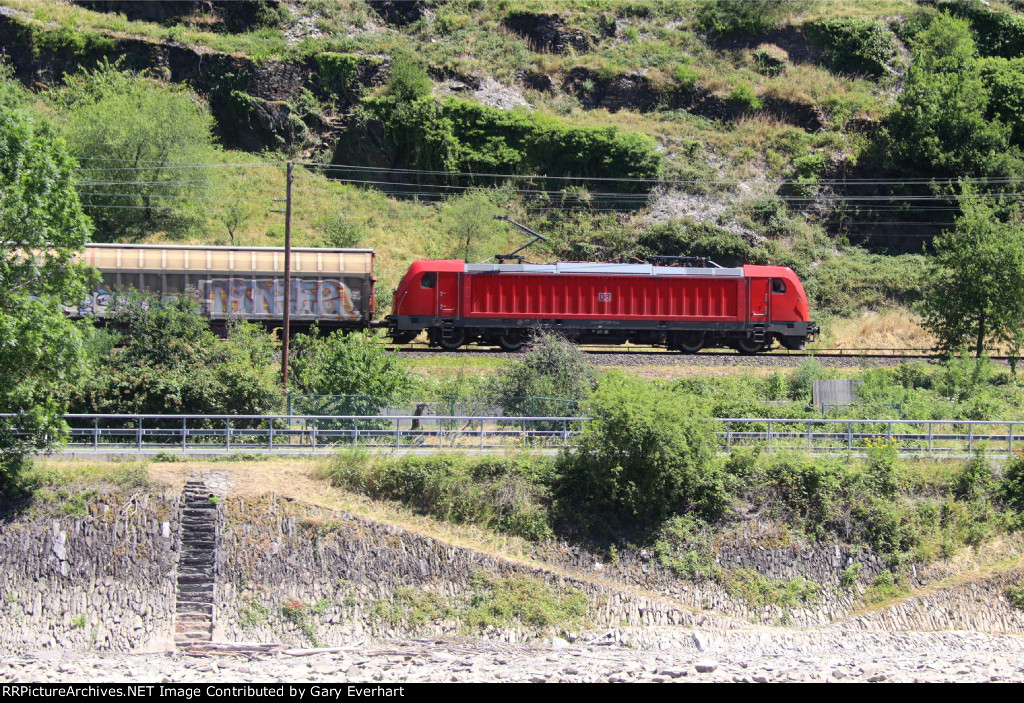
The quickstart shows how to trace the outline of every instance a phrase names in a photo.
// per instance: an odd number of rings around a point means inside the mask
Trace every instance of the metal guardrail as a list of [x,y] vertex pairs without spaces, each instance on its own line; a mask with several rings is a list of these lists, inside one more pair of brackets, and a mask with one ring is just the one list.
[[[526,417],[435,415],[357,416],[283,415],[257,416],[213,415],[110,415],[76,414],[63,416],[70,427],[65,445],[68,450],[94,452],[245,452],[304,453],[330,451],[342,447],[402,450],[544,450],[571,446],[590,417]],[[897,452],[904,455],[965,456],[980,453],[1007,455],[1024,448],[1024,421],[988,421],[770,418],[721,418],[720,449],[729,453],[736,448],[760,446],[764,451],[801,451],[819,453],[862,453],[881,438],[892,442]],[[0,427],[17,436],[15,416],[0,413]]]
[[[161,451],[186,452],[245,452],[305,453],[328,451],[347,446],[377,449],[467,450],[553,449],[565,446],[580,432],[580,424],[588,418],[566,417],[528,417],[408,415],[378,416],[270,415],[262,416],[212,415],[110,415],[70,414],[64,416],[69,428],[65,449],[82,451],[153,453]],[[11,415],[0,415],[0,420],[15,418]]]
[[791,450],[824,453],[866,452],[868,442],[876,443],[881,439],[891,441],[898,454],[932,456],[969,456],[978,453],[1010,455],[1016,450],[1024,450],[1024,422],[1012,421],[901,420],[879,419],[789,419],[728,418],[719,420],[726,425],[722,450],[729,451],[739,446],[761,446],[768,451]]

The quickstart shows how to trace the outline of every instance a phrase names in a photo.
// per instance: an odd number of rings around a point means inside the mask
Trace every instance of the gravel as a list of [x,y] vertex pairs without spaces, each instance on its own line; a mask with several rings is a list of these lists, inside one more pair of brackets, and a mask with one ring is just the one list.
[[[297,656],[283,653],[206,656],[183,653],[117,654],[48,650],[7,655],[0,666],[0,683],[35,682],[235,683],[258,682],[355,682],[378,683],[425,682],[789,682],[984,682],[993,681],[1024,682],[1024,637],[961,632],[893,633],[822,630],[772,630],[768,628],[700,633],[711,642],[710,651],[680,645],[680,632],[651,628],[643,631],[633,628],[553,646],[512,645],[463,637],[370,641],[354,641],[344,650]],[[636,638],[644,640],[645,648],[635,646]]]

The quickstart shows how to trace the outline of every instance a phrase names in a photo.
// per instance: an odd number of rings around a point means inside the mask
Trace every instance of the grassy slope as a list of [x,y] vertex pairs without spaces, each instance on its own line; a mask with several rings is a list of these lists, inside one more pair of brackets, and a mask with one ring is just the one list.
[[[455,1],[427,10],[419,21],[402,26],[388,25],[361,0],[326,0],[285,3],[289,9],[279,27],[238,34],[222,33],[209,17],[197,16],[175,26],[125,20],[124,16],[89,11],[71,4],[28,0],[0,0],[0,4],[30,13],[35,19],[84,32],[128,33],[273,60],[324,49],[380,55],[407,50],[438,76],[493,77],[529,102],[533,110],[578,126],[614,126],[655,136],[664,150],[667,177],[726,181],[681,188],[699,192],[699,205],[683,207],[683,214],[716,222],[755,238],[764,234],[749,217],[758,198],[776,195],[772,179],[792,177],[794,160],[815,153],[837,168],[857,162],[869,141],[857,125],[878,123],[898,94],[898,82],[836,74],[816,64],[794,59],[778,77],[761,75],[752,58],[757,41],[715,43],[697,25],[695,3],[615,0],[534,1],[522,3]],[[358,245],[377,249],[383,304],[411,259],[455,255],[454,237],[449,234],[453,205],[399,200],[300,170],[295,191],[295,245],[330,245],[325,221],[339,213],[359,234]],[[762,113],[725,121],[698,117],[684,110],[585,110],[578,99],[560,87],[571,69],[583,67],[602,77],[642,73],[654,88],[673,88],[681,67],[694,78],[699,92],[725,101],[735,88],[748,85],[759,98],[782,100],[821,115],[824,129],[811,132]],[[845,313],[906,303],[900,290],[920,267],[905,257],[870,260],[855,251],[842,258],[841,243],[829,245],[817,217],[791,212],[776,237],[780,251],[796,251],[808,263],[821,263],[828,290],[816,296],[819,309]],[[190,243],[228,244],[225,215],[229,203],[241,203],[248,214],[236,233],[235,244],[282,245],[283,219],[270,211],[272,199],[283,195],[283,168],[254,168],[255,163],[283,160],[282,154],[221,153],[215,158],[245,167],[217,170],[205,200],[207,224],[186,237]],[[844,15],[899,22],[930,10],[908,0],[841,2],[811,1],[788,4],[769,39],[801,41],[798,30],[805,22],[827,16]],[[535,51],[525,39],[502,25],[512,11],[558,12],[567,26],[593,37],[593,49],[559,55]],[[523,68],[551,76],[556,90],[544,94],[515,84]],[[625,227],[636,236],[658,217],[643,209],[624,217]],[[490,241],[496,251],[522,239],[512,228],[496,231]],[[897,277],[893,292],[876,279]],[[614,36],[602,30],[614,19]],[[551,256],[535,248],[533,257]]]

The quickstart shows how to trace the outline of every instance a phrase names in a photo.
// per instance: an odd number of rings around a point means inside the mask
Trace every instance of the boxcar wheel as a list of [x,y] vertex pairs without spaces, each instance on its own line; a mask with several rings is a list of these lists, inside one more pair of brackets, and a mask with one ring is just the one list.
[[465,329],[459,328],[455,328],[450,330],[450,334],[447,338],[443,336],[440,330],[436,331],[434,338],[438,346],[445,351],[452,351],[456,350],[464,344],[466,339]]
[[527,335],[522,332],[517,330],[513,330],[499,335],[498,340],[498,344],[503,351],[510,352],[515,352],[521,350],[527,342]]
[[764,350],[765,346],[764,342],[757,342],[750,338],[739,339],[735,344],[735,347],[740,354],[747,355],[752,355]]
[[704,346],[705,339],[703,333],[695,332],[697,333],[690,333],[680,334],[677,339],[676,345],[679,351],[685,354],[694,354],[699,352]]

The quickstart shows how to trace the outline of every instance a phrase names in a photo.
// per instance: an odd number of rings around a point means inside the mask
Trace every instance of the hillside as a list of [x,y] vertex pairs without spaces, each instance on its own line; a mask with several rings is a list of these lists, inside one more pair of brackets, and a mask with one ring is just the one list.
[[[283,242],[283,221],[271,202],[284,196],[284,160],[300,161],[294,192],[296,244],[374,247],[384,292],[392,288],[410,260],[427,256],[481,260],[521,244],[519,232],[490,218],[508,213],[550,236],[546,248],[531,249],[533,259],[603,259],[660,254],[708,255],[722,263],[778,263],[792,266],[806,282],[819,317],[912,304],[927,285],[925,247],[955,220],[957,187],[940,185],[956,178],[1015,179],[1020,171],[1018,86],[1024,23],[1016,3],[771,0],[764,2],[508,2],[476,0],[449,2],[130,2],[0,1],[0,41],[30,103],[68,136],[80,161],[80,190],[97,227],[95,238],[273,245]],[[83,137],[81,123],[103,121],[102,84],[114,74],[149,82],[159,95],[184,94],[205,114],[205,136],[130,167]],[[945,60],[941,32],[958,33],[958,69],[928,68],[938,85],[923,84],[913,65]],[[928,123],[905,116],[952,95],[964,98]]]

